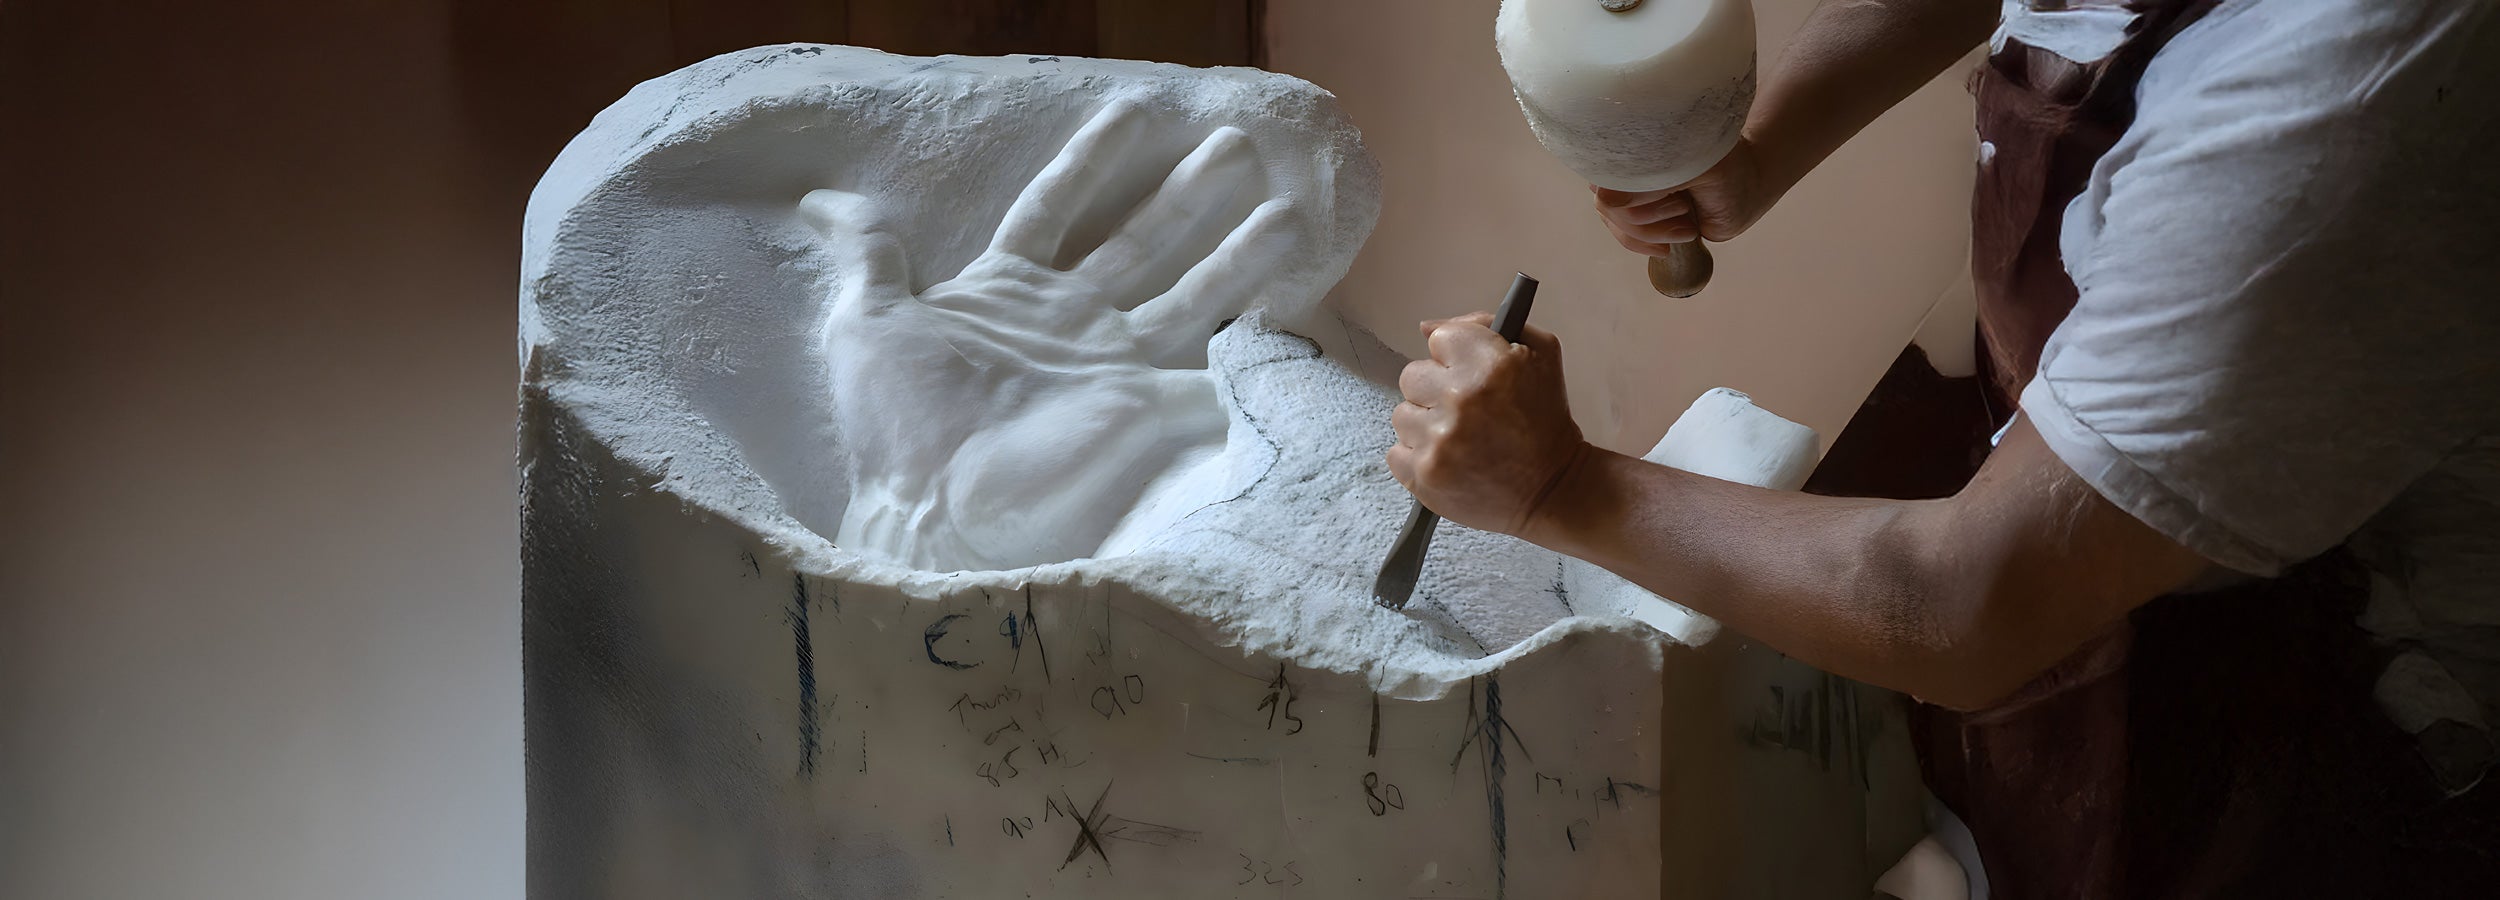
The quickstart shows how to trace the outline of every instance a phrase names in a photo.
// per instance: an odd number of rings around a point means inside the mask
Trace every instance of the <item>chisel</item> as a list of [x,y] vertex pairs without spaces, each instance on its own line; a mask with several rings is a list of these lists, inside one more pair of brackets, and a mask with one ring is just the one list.
[[[1382,607],[1402,611],[1412,595],[1440,517],[1416,500],[1375,581],[1374,598]],[[1507,341],[1518,342],[1539,284],[1536,279],[1522,273],[1517,275],[1495,315],[1494,330]]]

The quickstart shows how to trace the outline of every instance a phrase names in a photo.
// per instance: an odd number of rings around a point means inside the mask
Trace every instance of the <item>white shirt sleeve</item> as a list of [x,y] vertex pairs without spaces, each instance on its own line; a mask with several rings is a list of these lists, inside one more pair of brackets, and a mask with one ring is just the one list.
[[2152,62],[2138,91],[2139,115],[2065,214],[2062,253],[2081,294],[2077,307],[2051,338],[2021,405],[2057,455],[2112,502],[2196,552],[2232,568],[2263,576],[2333,547],[2464,441],[2500,426],[2500,33],[2500,4],[2441,0],[2269,0],[2227,4],[2181,34]]

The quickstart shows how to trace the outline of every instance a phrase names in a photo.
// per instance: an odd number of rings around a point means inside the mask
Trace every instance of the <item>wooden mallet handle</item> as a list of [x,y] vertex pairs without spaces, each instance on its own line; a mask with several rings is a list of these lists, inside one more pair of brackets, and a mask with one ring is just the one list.
[[1708,285],[1714,272],[1714,258],[1702,239],[1669,245],[1669,254],[1664,257],[1649,257],[1647,261],[1648,277],[1653,288],[1666,297],[1682,299],[1694,296]]

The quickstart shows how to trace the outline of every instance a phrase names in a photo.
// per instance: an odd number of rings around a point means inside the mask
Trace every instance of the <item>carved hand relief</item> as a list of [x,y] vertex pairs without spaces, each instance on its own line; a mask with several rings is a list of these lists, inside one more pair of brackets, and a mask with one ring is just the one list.
[[[645,84],[603,114],[556,161],[530,202],[523,263],[524,608],[532,893],[540,896],[1111,897],[1434,897],[1862,894],[1869,874],[1915,837],[1915,784],[1881,696],[1710,636],[1713,626],[1600,571],[1507,538],[1446,527],[1407,614],[1373,606],[1368,584],[1409,500],[1382,465],[1391,394],[1356,371],[1392,372],[1401,361],[1322,303],[1367,236],[1379,203],[1376,167],[1325,91],[1272,73],[1046,57],[908,59],[852,48],[792,46],[731,53]],[[1729,394],[1705,398],[1657,457],[1729,478],[1779,485],[1811,464],[1812,435]]]
[[1319,252],[1291,222],[1301,198],[1269,196],[1252,139],[1237,127],[1217,126],[1178,163],[1155,155],[1145,134],[1159,124],[1136,104],[1107,105],[1078,131],[1008,208],[989,246],[957,275],[915,292],[906,247],[883,220],[919,211],[882,209],[861,195],[821,188],[801,199],[802,215],[825,234],[827,251],[849,277],[833,299],[825,330],[835,423],[852,451],[851,492],[835,545],[923,570],[1005,569],[1121,553],[1126,542],[1105,543],[1116,534],[1153,534],[1185,512],[1172,500],[1213,477],[1228,425],[1205,361],[1206,342],[1218,327],[1248,310],[1276,270]]

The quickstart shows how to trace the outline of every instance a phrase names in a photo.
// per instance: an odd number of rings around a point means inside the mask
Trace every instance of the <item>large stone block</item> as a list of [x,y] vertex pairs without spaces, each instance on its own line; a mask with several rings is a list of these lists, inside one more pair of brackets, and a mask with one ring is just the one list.
[[[1600,571],[1504,537],[1445,527],[1410,613],[1372,605],[1368,583],[1409,501],[1381,464],[1394,397],[1377,379],[1401,360],[1339,320],[1323,300],[1358,250],[1380,202],[1373,164],[1325,91],[1270,73],[1043,57],[913,59],[842,47],[790,46],[731,53],[643,85],[596,120],[554,164],[529,205],[522,310],[526,718],[531,892],[536,896],[1141,897],[1864,896],[1865,885],[1916,836],[1917,803],[1894,698],[1805,669]],[[1732,394],[1716,394],[1654,457],[1770,486],[1811,465],[1812,437]]]

